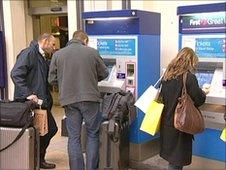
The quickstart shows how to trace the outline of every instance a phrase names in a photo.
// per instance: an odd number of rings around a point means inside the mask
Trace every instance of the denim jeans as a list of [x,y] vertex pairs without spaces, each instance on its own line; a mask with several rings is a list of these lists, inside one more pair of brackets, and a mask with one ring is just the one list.
[[82,123],[84,120],[86,127],[87,136],[86,151],[86,170],[97,170],[98,168],[99,156],[99,130],[102,120],[102,116],[100,112],[99,111],[99,103],[97,102],[78,102],[80,103],[76,103],[65,106],[65,110],[67,118],[66,119],[66,124],[68,132],[68,148],[69,160],[70,170],[85,170],[84,161],[81,144],[81,131]]

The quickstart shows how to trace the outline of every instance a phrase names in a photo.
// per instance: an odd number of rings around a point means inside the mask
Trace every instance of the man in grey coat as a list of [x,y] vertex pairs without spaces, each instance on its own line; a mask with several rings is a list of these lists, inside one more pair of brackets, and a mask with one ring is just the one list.
[[81,136],[81,126],[84,119],[87,133],[86,156],[86,170],[98,170],[99,151],[99,130],[102,119],[102,115],[99,111],[100,93],[98,89],[98,82],[104,79],[109,75],[108,70],[99,54],[97,50],[87,46],[88,42],[88,36],[84,31],[80,30],[74,32],[73,39],[69,41],[66,47],[54,53],[53,57],[51,61],[48,80],[51,84],[58,83],[59,87],[60,102],[62,106],[64,106],[67,118],[66,123],[69,138],[68,141],[68,149],[70,169],[73,170],[84,170],[84,160],[81,147],[80,134]]

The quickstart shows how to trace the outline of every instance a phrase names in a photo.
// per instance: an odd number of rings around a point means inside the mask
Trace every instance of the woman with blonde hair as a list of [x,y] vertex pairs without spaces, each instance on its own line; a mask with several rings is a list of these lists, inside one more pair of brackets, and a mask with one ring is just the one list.
[[182,170],[184,166],[191,164],[192,150],[192,143],[193,135],[182,132],[178,130],[174,127],[174,114],[178,99],[181,95],[183,84],[182,78],[184,73],[187,73],[187,77],[186,86],[187,92],[190,96],[194,102],[196,107],[200,106],[205,102],[206,96],[203,90],[199,86],[196,77],[193,72],[196,68],[198,62],[198,58],[195,53],[191,48],[186,47],[181,49],[175,58],[171,61],[166,70],[163,76],[162,83],[162,87],[161,94],[164,105],[165,105],[162,116],[160,134],[160,156],[169,162],[168,170]]

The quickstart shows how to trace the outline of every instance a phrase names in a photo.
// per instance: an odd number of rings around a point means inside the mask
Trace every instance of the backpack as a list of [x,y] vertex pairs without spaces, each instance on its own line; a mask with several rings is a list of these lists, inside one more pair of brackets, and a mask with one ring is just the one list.
[[129,92],[122,91],[118,91],[120,92],[114,93],[108,94],[108,93],[104,95],[102,103],[101,108],[103,115],[103,117],[104,119],[109,121],[108,128],[108,134],[113,141],[116,142],[118,141],[118,130],[124,126],[124,122],[125,123],[129,121],[130,111],[130,107],[134,105],[134,98],[132,93],[128,91]]
[[128,91],[128,92],[123,91],[119,91],[119,92],[108,94],[108,93],[104,95],[102,103],[102,109],[103,117],[108,120],[113,119],[113,118],[122,123],[123,122],[127,120],[128,120],[129,108],[130,106],[134,104],[134,98],[132,93]]

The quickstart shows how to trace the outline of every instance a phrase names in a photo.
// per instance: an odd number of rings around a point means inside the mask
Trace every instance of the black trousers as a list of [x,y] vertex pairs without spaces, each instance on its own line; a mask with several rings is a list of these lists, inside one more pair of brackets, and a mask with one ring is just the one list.
[[57,125],[53,116],[51,112],[52,111],[47,110],[48,124],[48,133],[46,135],[42,136],[40,136],[40,161],[44,161],[45,159],[46,150],[49,145],[51,138],[56,134],[58,130]]

